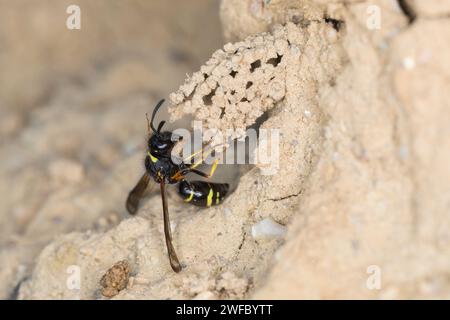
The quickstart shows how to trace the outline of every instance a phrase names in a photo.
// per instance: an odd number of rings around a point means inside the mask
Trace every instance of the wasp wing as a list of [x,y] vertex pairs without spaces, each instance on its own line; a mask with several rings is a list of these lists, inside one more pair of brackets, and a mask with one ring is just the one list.
[[126,207],[129,213],[133,215],[136,213],[139,205],[140,199],[142,198],[145,191],[146,190],[150,180],[150,177],[148,173],[144,173],[136,185],[130,192],[127,198],[126,203]]

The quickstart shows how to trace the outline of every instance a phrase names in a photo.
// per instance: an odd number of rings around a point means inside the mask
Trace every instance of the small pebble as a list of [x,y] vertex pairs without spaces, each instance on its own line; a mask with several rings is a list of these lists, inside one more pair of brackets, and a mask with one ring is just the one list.
[[129,281],[130,267],[129,263],[125,260],[118,262],[109,269],[101,279],[100,282],[101,286],[103,287],[101,291],[103,296],[110,298],[118,294],[119,292],[127,287]]
[[254,224],[251,229],[251,234],[254,239],[275,238],[280,238],[285,236],[286,232],[286,227],[276,222],[270,218],[266,218]]
[[405,69],[410,70],[414,69],[416,65],[414,58],[410,57],[405,57],[403,60],[403,65]]

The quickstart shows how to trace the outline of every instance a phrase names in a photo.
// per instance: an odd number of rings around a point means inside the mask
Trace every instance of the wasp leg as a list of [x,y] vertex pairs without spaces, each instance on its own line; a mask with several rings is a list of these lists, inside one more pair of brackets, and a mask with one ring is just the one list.
[[179,184],[179,188],[178,193],[185,201],[201,207],[211,207],[209,206],[220,204],[225,197],[228,193],[229,189],[229,184],[225,183],[211,183],[204,181],[192,181],[182,180]]
[[211,141],[202,146],[199,150],[195,152],[183,159],[183,163],[184,162],[193,158],[199,154],[200,154],[201,152],[202,156],[199,160],[199,161],[191,165],[197,165],[197,166],[202,163],[204,158],[213,152],[213,148],[211,146]]
[[[202,154],[201,158],[192,164],[188,166],[193,169],[197,167],[202,164],[203,164],[204,160],[208,157],[214,152],[216,152],[217,148],[221,147],[223,148],[227,146],[224,144],[212,146],[211,141],[206,144],[206,145],[196,152],[195,152],[189,156],[183,159],[183,163],[201,153]],[[215,162],[218,161],[216,158]]]
[[170,264],[174,272],[180,272],[182,268],[180,264],[174,248],[172,243],[172,239],[170,223],[169,214],[166,195],[165,190],[165,183],[163,178],[160,184],[162,201],[163,205],[164,230],[166,243]]
[[180,175],[183,176],[190,172],[206,178],[211,178],[214,174],[216,170],[218,163],[218,159],[216,159],[213,164],[209,174],[207,173],[205,173],[192,167],[182,170]]
[[146,173],[145,172],[136,185],[130,192],[127,198],[126,203],[126,207],[129,213],[133,215],[136,213],[139,205],[139,202],[143,195],[148,185],[150,180],[150,176]]

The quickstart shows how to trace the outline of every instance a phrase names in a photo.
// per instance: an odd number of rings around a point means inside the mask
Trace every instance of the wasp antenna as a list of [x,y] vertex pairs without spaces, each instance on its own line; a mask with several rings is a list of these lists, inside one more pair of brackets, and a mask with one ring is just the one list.
[[146,118],[147,122],[147,129],[149,135],[152,129],[151,124],[151,123],[148,117],[148,113],[145,113]]
[[159,131],[155,129],[154,125],[153,125],[156,114],[164,102],[165,100],[163,99],[158,102],[158,103],[155,107],[153,111],[150,124],[151,128],[155,133],[159,133]]
[[158,135],[159,134],[162,128],[166,122],[165,121],[161,121],[158,126],[157,131]]

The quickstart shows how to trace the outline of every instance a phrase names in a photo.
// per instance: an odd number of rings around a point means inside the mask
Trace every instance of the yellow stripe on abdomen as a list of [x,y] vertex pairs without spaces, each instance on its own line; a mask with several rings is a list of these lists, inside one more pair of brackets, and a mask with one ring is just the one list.
[[194,193],[193,191],[192,191],[187,199],[185,199],[185,202],[189,202],[193,199]]
[[213,194],[213,190],[214,189],[210,188],[207,198],[207,205],[208,207],[212,205],[212,200],[213,196],[214,192]]

